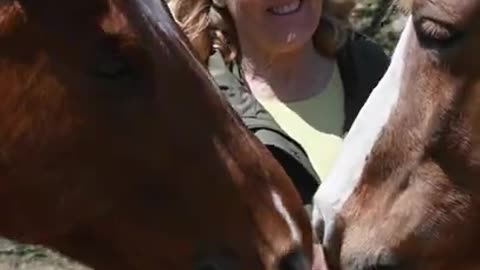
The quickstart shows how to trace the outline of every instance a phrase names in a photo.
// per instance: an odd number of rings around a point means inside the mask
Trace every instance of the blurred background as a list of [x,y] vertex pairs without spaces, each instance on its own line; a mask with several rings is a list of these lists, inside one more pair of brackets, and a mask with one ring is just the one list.
[[387,53],[391,54],[398,39],[400,33],[406,22],[406,16],[399,11],[397,7],[393,4],[396,0],[357,0],[357,3],[351,18],[352,24],[355,30],[372,38],[384,48]]

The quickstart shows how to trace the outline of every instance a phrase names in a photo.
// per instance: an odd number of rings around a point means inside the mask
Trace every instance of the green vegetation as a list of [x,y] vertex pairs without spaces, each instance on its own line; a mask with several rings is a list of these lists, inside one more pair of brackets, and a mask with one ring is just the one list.
[[386,52],[391,53],[398,39],[400,33],[405,23],[405,16],[391,3],[395,0],[359,0],[352,17],[352,24],[354,29],[370,37],[385,48]]

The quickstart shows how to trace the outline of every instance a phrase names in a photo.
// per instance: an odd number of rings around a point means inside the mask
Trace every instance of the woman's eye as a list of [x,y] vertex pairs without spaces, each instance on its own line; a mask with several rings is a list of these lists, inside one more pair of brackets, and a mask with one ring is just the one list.
[[432,19],[426,18],[420,18],[416,23],[417,34],[421,43],[429,47],[433,46],[441,48],[445,47],[449,47],[453,45],[463,37],[462,33],[449,24],[443,23]]

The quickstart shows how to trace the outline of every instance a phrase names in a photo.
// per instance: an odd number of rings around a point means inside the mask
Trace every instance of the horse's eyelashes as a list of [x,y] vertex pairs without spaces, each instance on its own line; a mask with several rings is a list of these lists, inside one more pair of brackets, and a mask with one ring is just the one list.
[[420,17],[415,20],[414,24],[417,34],[420,43],[426,47],[435,48],[437,49],[450,48],[457,44],[464,37],[463,32],[456,29],[453,25],[437,20],[430,18]]
[[441,41],[447,40],[453,36],[454,30],[447,26],[433,21],[431,20],[425,19],[421,21],[420,26],[422,31],[427,35],[434,39]]

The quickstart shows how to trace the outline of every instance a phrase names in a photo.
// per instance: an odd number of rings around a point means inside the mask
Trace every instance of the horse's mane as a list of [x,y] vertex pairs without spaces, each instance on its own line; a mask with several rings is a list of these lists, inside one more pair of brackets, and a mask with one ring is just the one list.
[[15,28],[17,26],[25,20],[25,17],[22,9],[18,2],[11,0],[0,0],[0,36],[12,32]]

